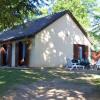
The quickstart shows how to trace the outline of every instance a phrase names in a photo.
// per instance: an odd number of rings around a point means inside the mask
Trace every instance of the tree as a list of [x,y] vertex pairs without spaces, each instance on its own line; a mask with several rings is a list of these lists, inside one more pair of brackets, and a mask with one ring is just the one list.
[[98,2],[95,1],[97,0],[82,0],[84,5],[85,5],[87,9],[89,14],[89,18],[91,22],[91,30],[90,31],[91,35],[92,35],[96,38],[94,39],[100,40],[100,30],[99,32],[100,28],[100,7],[98,7]]
[[90,24],[88,20],[88,15],[86,7],[82,4],[81,0],[57,0],[56,4],[55,4],[53,9],[54,11],[55,12],[66,9],[66,10],[70,10],[76,18],[85,29],[90,26],[88,25]]
[[35,14],[39,14],[40,13],[38,9],[38,7],[42,4],[40,3],[44,0],[0,0],[0,30],[7,29],[5,28],[10,28],[19,24],[21,24],[26,20],[27,20],[32,16]]
[[95,8],[94,17],[94,23],[93,23],[91,32],[93,36],[97,39],[98,39],[99,42],[100,40],[100,8],[96,9]]

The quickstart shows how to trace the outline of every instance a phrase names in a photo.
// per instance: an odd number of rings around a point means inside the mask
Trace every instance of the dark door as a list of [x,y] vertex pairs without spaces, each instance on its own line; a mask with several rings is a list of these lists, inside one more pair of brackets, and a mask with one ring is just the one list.
[[8,44],[7,49],[7,65],[10,66],[11,66],[12,58],[12,45],[10,44]]

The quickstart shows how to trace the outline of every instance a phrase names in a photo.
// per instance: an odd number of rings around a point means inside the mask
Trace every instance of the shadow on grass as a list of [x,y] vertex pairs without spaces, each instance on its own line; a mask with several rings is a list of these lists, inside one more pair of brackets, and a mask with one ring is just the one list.
[[50,76],[49,72],[48,75],[44,75],[46,74],[40,69],[36,69],[32,70],[29,69],[27,70],[13,69],[0,69],[0,95],[2,95],[4,93],[9,89],[18,84],[27,84],[38,81],[39,80],[47,80],[48,78],[48,80],[53,78],[51,74]]
[[[43,80],[50,81],[54,79],[58,79],[63,80],[67,83],[68,83],[72,82],[77,84],[77,83],[81,84],[79,83],[83,84],[81,83],[85,84],[92,85],[90,82],[84,79],[80,79],[80,77],[91,77],[90,73],[89,75],[85,75],[84,73],[80,73],[70,72],[59,69],[58,69],[47,68],[43,70],[39,69],[30,69],[26,70],[14,69],[0,69],[0,96],[2,96],[8,89],[12,88],[17,85],[20,84],[29,84],[35,82],[39,80]],[[97,79],[96,82],[98,81]],[[98,86],[100,86],[99,84]],[[95,80],[94,81],[95,83]]]

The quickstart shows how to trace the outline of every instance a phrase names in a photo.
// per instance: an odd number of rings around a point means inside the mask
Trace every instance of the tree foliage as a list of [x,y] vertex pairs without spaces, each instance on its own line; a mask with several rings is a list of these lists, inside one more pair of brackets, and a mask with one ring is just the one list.
[[[95,37],[96,40],[100,40],[100,7],[98,7],[98,2],[95,1],[97,0],[82,0],[83,6],[84,4],[87,9],[89,17],[89,19],[91,23],[90,28],[91,26],[90,34]],[[91,21],[91,19],[92,19],[92,20]]]
[[38,12],[37,6],[39,6],[39,0],[0,0],[0,30],[2,30],[6,28],[12,27],[18,24],[23,23],[25,19],[27,19],[33,14]]
[[66,9],[66,10],[70,10],[76,18],[82,25],[84,28],[87,28],[89,25],[90,24],[88,20],[88,15],[86,7],[83,5],[82,4],[81,0],[57,0],[57,1],[54,7],[54,12],[55,12]]
[[94,17],[94,21],[91,32],[96,39],[98,39],[99,42],[100,40],[100,8],[96,8],[98,9],[95,9]]

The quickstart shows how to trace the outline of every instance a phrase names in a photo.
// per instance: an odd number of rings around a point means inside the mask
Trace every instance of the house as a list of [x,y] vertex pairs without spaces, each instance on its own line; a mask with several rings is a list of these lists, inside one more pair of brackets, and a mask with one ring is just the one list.
[[57,67],[65,64],[67,58],[73,59],[90,59],[90,50],[91,44],[88,39],[87,34],[79,23],[72,14],[71,12],[66,10],[66,11],[59,12],[42,18],[25,23],[25,25],[20,25],[13,29],[8,29],[10,30],[1,33],[0,36],[0,66],[8,66],[15,67],[19,66],[36,67]]

